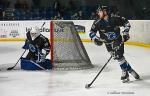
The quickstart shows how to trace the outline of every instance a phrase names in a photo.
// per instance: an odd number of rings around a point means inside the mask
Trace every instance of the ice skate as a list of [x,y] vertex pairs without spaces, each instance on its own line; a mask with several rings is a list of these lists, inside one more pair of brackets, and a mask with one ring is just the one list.
[[125,83],[129,81],[129,76],[128,71],[123,70],[122,73],[121,79],[123,83]]
[[132,69],[128,72],[136,79],[140,79],[140,76]]

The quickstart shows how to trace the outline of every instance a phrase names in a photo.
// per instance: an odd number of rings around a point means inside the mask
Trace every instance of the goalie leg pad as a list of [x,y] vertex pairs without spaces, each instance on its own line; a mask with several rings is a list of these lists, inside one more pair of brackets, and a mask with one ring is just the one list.
[[26,70],[41,70],[48,69],[52,69],[52,65],[49,59],[44,60],[47,62],[38,63],[40,64],[33,62],[35,61],[28,60],[25,58],[21,58],[21,69]]
[[45,62],[40,62],[39,65],[46,69],[52,69],[53,67],[51,63],[51,60],[47,59],[45,59]]

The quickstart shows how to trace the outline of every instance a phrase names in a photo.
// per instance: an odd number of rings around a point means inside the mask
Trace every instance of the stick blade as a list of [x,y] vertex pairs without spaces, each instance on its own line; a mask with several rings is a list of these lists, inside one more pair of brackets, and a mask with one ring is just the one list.
[[7,69],[7,70],[11,70],[15,67],[10,67],[8,68]]
[[91,86],[90,88],[91,84],[86,84],[85,87],[87,89],[91,88]]

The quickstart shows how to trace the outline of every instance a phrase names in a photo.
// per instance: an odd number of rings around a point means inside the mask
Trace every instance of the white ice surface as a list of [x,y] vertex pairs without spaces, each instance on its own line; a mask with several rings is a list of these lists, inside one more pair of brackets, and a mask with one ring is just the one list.
[[[0,96],[150,96],[150,49],[146,48],[128,45],[125,46],[125,56],[127,60],[131,65],[139,74],[143,80],[137,81],[130,75],[130,80],[132,80],[128,83],[122,83],[120,79],[121,74],[121,70],[117,62],[113,60],[112,59],[97,79],[93,84],[90,89],[85,89],[85,84],[90,83],[101,68],[108,59],[110,56],[107,52],[104,46],[100,47],[96,46],[92,43],[84,43],[85,47],[92,62],[95,67],[95,68],[85,70],[69,71],[26,71],[20,70],[16,71],[0,71]],[[24,49],[21,49],[23,42],[0,42],[0,65],[3,64],[15,64],[19,57],[22,53]]]

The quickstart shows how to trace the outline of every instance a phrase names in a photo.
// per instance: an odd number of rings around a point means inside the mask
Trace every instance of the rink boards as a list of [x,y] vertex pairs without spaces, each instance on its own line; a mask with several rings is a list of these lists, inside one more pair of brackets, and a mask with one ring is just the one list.
[[[32,21],[0,21],[0,41],[24,41],[26,37],[25,35],[27,31],[28,31],[34,26],[38,26],[40,29],[44,22],[46,22],[43,28],[41,29],[40,30],[43,35],[49,38],[50,26],[50,20],[36,20]],[[127,44],[137,45],[139,46],[150,47],[150,28],[150,20],[130,20],[131,25],[130,34],[131,39],[130,37],[129,43],[128,41]],[[77,27],[79,29],[77,29],[83,42],[91,42],[90,38],[89,37],[89,32],[91,27],[93,23],[93,20],[72,20]],[[66,21],[65,19],[64,21]],[[121,29],[123,29],[122,27]]]

